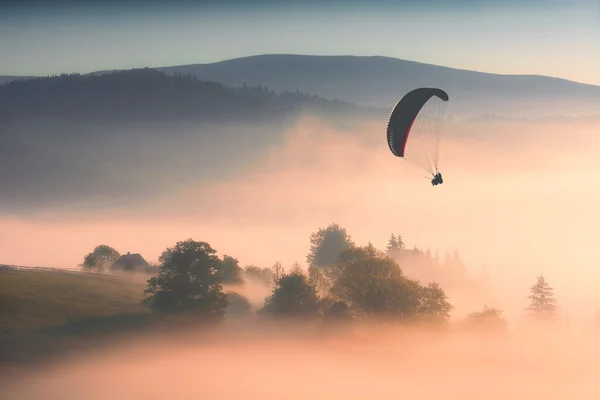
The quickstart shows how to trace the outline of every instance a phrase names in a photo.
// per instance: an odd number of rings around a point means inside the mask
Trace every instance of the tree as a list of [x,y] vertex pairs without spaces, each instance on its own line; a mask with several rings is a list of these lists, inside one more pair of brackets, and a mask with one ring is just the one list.
[[311,245],[310,252],[307,256],[309,281],[316,289],[319,294],[325,295],[327,290],[323,273],[323,269],[328,267],[335,262],[341,253],[350,248],[355,246],[350,236],[345,229],[341,227],[337,224],[333,223],[324,229],[322,228],[311,234],[310,239]]
[[239,265],[239,261],[235,258],[231,257],[227,255],[223,255],[223,282],[229,284],[244,284],[243,273],[243,269]]
[[295,274],[306,275],[304,270],[303,270],[301,266],[298,262],[294,262],[291,267],[290,272]]
[[499,331],[505,331],[507,327],[507,321],[502,316],[503,311],[495,308],[490,308],[485,305],[483,311],[477,312],[471,312],[468,316],[465,322],[467,328],[478,330]]
[[388,253],[388,254],[393,252],[397,249],[398,245],[398,243],[397,239],[393,233],[392,233],[387,245],[386,249]]
[[92,252],[90,253],[89,253],[84,257],[84,261],[82,264],[82,266],[88,268],[92,268],[96,267],[97,263],[97,259],[95,254]]
[[278,260],[271,268],[273,281],[275,282],[280,281],[278,280],[282,278],[285,273],[285,271],[282,265]]
[[249,315],[252,311],[252,306],[250,302],[247,298],[240,294],[236,292],[228,292],[226,294],[228,305],[226,309],[227,314],[238,316],[244,316]]
[[556,320],[557,313],[558,309],[554,294],[553,288],[550,287],[542,274],[537,279],[537,283],[530,287],[530,294],[528,297],[531,301],[526,310],[531,312],[531,316],[538,322],[552,322]]
[[371,318],[410,318],[416,316],[420,302],[421,288],[418,282],[404,277],[399,266],[395,261],[371,246],[351,248],[342,253],[336,263],[325,272],[329,283],[331,296],[337,300],[344,301],[356,314]]
[[450,312],[454,307],[448,302],[446,293],[436,282],[432,282],[423,288],[421,299],[419,306],[419,314],[425,318],[432,321],[446,321],[450,316]]
[[222,291],[222,278],[223,262],[215,255],[216,251],[208,243],[189,239],[185,241],[177,242],[174,247],[165,249],[160,258],[161,264],[158,275],[148,280],[148,286],[144,293],[149,295],[146,299],[155,313],[164,315],[183,314],[191,314],[204,317],[223,317],[227,304],[226,296]]
[[273,283],[273,271],[268,268],[261,268],[254,265],[249,265],[244,268],[244,273],[247,278],[252,281],[256,282],[261,283],[267,286],[271,286]]
[[323,316],[326,321],[333,322],[344,322],[352,320],[352,316],[350,310],[348,306],[345,302],[341,301],[335,301],[331,306],[326,309]]
[[341,227],[338,224],[334,223],[324,229],[320,229],[316,232],[312,233],[310,237],[310,251],[307,256],[307,260],[309,267],[319,268],[326,267],[334,263],[340,254],[344,251],[354,246],[352,239],[345,229]]
[[322,296],[327,295],[327,291],[328,289],[327,285],[327,281],[324,274],[324,270],[319,268],[313,267],[309,267],[308,271],[308,275],[309,283],[314,286],[318,294]]
[[392,255],[395,253],[400,252],[405,250],[405,244],[400,234],[397,237],[392,233],[389,240],[388,239],[388,244],[386,248],[388,255]]
[[276,283],[275,287],[271,295],[265,299],[265,304],[260,314],[283,317],[314,318],[319,316],[319,300],[315,288],[309,284],[308,280],[305,274],[296,272],[291,272],[281,277]]
[[119,252],[113,248],[107,245],[97,245],[91,253],[89,253],[84,257],[84,261],[82,265],[87,268],[96,268],[101,269],[108,268],[121,256]]
[[406,246],[405,243],[402,238],[400,234],[397,237],[397,249],[398,251],[402,251],[406,250]]

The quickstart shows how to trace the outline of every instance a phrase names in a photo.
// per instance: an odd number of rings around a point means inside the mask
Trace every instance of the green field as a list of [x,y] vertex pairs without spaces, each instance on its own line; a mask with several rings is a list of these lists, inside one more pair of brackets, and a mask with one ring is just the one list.
[[0,303],[1,307],[0,322],[3,328],[13,331],[37,330],[49,327],[62,325],[73,321],[100,318],[121,314],[146,313],[148,308],[141,304],[145,285],[141,283],[113,279],[96,275],[89,275],[63,272],[19,270],[15,271],[0,271]]
[[12,356],[20,356],[26,353],[32,353],[36,346],[47,348],[63,339],[75,336],[79,338],[106,333],[117,333],[125,330],[140,329],[150,323],[150,312],[147,306],[142,304],[144,283],[113,279],[101,276],[56,271],[28,270],[0,270],[0,353],[7,354],[9,349]]

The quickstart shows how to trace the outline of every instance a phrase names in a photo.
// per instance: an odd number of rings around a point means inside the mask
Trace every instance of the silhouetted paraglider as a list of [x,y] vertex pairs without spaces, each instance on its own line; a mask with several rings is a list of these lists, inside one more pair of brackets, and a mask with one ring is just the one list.
[[433,186],[444,183],[443,182],[443,181],[441,173],[437,172],[434,176],[435,177],[431,180]]
[[387,129],[387,139],[390,150],[395,156],[403,158],[432,175],[431,184],[435,186],[443,183],[442,175],[438,171],[439,148],[446,105],[449,98],[448,94],[440,88],[418,88],[407,93],[394,107],[389,118]]

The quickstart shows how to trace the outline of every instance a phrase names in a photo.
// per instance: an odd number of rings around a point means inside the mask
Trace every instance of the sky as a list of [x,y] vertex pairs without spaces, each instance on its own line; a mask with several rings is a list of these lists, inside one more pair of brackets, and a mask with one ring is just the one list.
[[143,2],[132,0],[120,2],[64,1],[24,1],[0,2],[0,75],[44,75],[68,72],[89,72],[97,70],[214,62],[244,56],[269,53],[381,55],[459,68],[510,74],[540,74],[600,85],[600,6],[598,0],[533,0],[511,1],[480,0],[368,1],[293,2],[289,1],[156,1]]

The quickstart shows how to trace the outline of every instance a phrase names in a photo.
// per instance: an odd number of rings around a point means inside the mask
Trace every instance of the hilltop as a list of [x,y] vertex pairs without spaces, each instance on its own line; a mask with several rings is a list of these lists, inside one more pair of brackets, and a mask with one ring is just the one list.
[[195,120],[222,122],[224,118],[245,121],[280,117],[306,110],[316,112],[357,111],[359,107],[350,103],[337,100],[329,100],[305,93],[285,91],[278,93],[262,85],[229,87],[221,83],[198,79],[192,75],[176,73],[171,75],[148,68],[97,74],[86,75],[76,74],[65,74],[58,76],[21,79],[14,79],[0,86],[0,117],[13,120],[19,117],[88,120],[104,121],[108,119],[125,122],[187,118]]
[[405,92],[421,86],[443,87],[451,96],[450,112],[462,115],[495,114],[532,117],[551,114],[578,114],[597,113],[600,108],[600,86],[589,85],[552,77],[532,75],[503,75],[458,69],[381,56],[321,56],[278,54],[268,54],[232,59],[220,62],[156,68],[169,74],[180,73],[190,74],[200,79],[212,80],[228,85],[265,85],[277,91],[299,90],[330,99],[336,98],[362,105],[391,108]]

